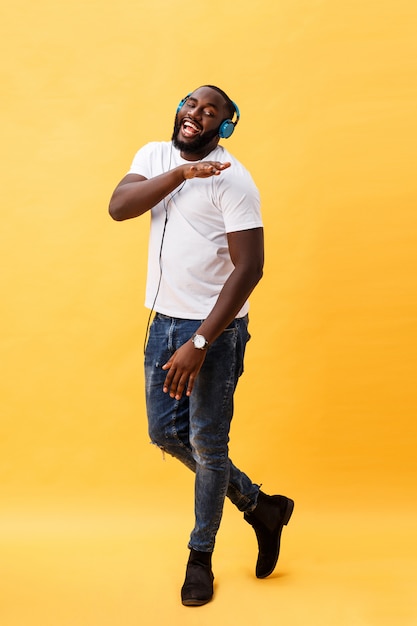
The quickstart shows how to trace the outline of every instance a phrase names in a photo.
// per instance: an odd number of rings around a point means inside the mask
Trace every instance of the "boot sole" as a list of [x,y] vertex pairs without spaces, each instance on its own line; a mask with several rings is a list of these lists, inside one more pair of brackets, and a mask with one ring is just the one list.
[[208,599],[203,600],[193,599],[186,599],[182,600],[182,604],[185,606],[201,606],[205,604],[206,604],[212,600],[212,596]]

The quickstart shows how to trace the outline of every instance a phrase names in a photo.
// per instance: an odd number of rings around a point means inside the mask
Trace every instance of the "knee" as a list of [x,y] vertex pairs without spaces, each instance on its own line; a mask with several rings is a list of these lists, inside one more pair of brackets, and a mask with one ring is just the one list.
[[160,449],[174,456],[176,452],[177,448],[181,446],[181,442],[178,438],[175,433],[160,426],[157,424],[153,426],[148,428],[148,433],[152,444],[156,445]]
[[194,439],[192,440],[192,454],[195,461],[199,466],[204,468],[218,471],[223,469],[228,463],[228,445],[203,445]]
[[148,433],[152,444],[153,444],[161,448],[165,448],[166,444],[166,434],[160,428],[157,424],[150,424],[148,428]]

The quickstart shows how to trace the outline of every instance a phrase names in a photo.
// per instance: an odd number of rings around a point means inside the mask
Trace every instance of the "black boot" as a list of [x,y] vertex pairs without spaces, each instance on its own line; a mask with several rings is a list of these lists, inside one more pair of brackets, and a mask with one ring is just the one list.
[[259,550],[258,558],[256,566],[256,576],[259,578],[264,578],[270,575],[275,568],[278,559],[280,547],[280,542],[283,526],[287,524],[292,514],[294,506],[294,501],[284,496],[278,495],[269,496],[260,491],[256,508],[252,512],[244,514],[244,518],[254,529],[257,538]]
[[185,580],[181,590],[181,594],[182,604],[186,606],[200,606],[205,604],[210,601],[213,595],[213,583],[214,577],[212,572],[211,563],[212,552],[201,552],[191,549],[189,559],[187,564]]

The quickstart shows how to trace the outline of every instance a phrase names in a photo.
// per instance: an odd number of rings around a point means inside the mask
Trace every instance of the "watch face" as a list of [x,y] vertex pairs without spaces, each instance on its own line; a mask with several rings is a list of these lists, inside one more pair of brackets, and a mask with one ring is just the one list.
[[201,335],[196,334],[194,338],[194,346],[199,349],[205,348],[206,342],[205,338]]

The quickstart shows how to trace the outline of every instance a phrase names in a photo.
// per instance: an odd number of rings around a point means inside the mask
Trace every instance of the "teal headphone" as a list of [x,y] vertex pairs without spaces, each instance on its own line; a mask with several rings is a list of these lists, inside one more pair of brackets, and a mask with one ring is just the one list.
[[[240,118],[240,114],[239,109],[235,102],[231,101],[234,107],[236,116],[236,120],[232,121],[231,119],[227,119],[222,122],[218,130],[218,134],[220,138],[229,138],[233,134],[235,126],[236,126]],[[176,114],[179,112],[192,92],[190,92],[187,96],[182,99],[177,107]]]

